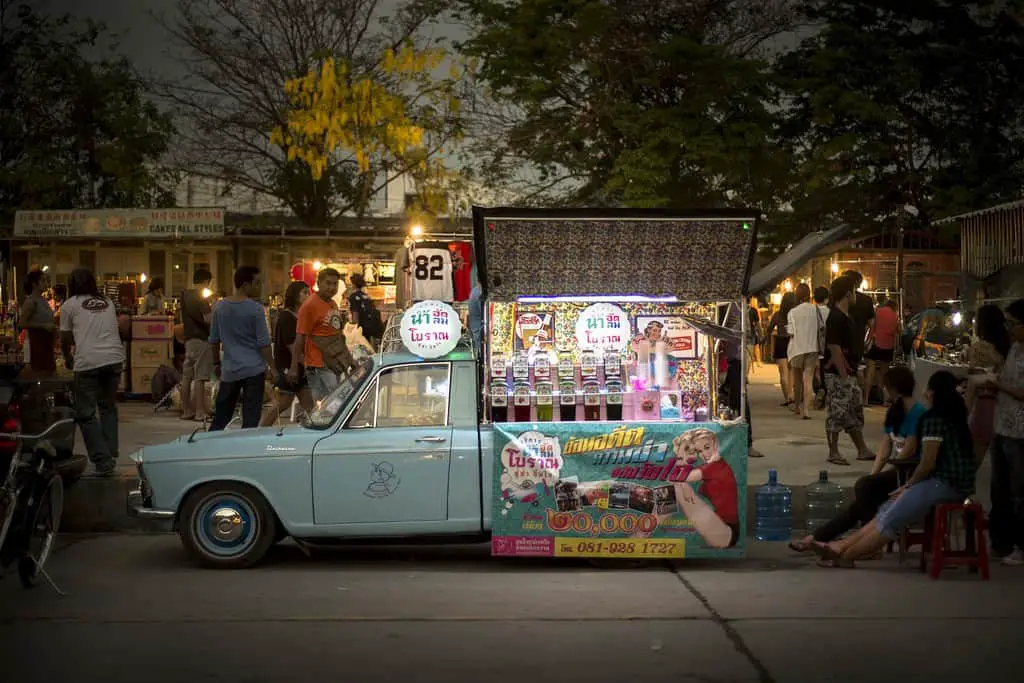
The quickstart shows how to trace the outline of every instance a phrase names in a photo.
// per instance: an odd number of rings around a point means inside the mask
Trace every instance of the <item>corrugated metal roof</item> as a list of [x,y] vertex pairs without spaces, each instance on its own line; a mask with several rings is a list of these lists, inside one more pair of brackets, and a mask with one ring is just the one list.
[[1024,200],[1016,200],[987,208],[945,218],[934,222],[933,225],[939,225],[1001,212],[1013,210],[1024,207]]

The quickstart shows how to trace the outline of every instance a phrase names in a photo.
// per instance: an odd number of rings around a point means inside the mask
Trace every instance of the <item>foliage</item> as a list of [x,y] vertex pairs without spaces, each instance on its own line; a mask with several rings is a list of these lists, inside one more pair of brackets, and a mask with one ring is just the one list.
[[773,210],[786,187],[787,149],[779,138],[773,108],[775,96],[763,51],[764,42],[791,26],[792,16],[783,3],[752,3],[723,0],[519,0],[461,0],[461,15],[470,26],[470,36],[461,46],[463,53],[479,60],[479,79],[487,96],[477,103],[472,133],[481,156],[477,174],[491,183],[516,183],[521,202],[696,207],[743,205]]
[[[278,200],[308,226],[327,226],[339,214],[369,212],[374,196],[393,179],[408,173],[425,186],[435,179],[441,152],[459,136],[458,117],[451,107],[441,107],[455,90],[454,78],[439,83],[429,78],[431,60],[416,63],[419,69],[403,70],[387,64],[387,55],[433,55],[428,30],[443,4],[437,0],[408,0],[386,16],[384,0],[177,0],[175,16],[163,20],[179,48],[177,58],[186,77],[165,83],[162,92],[177,108],[181,117],[183,140],[180,167]],[[389,131],[381,112],[402,114]]]
[[[286,127],[274,130],[270,142],[286,147],[289,160],[301,159],[309,166],[314,180],[320,180],[336,152],[342,150],[352,156],[358,173],[364,176],[381,167],[401,168],[418,183],[419,210],[437,213],[447,211],[447,192],[455,178],[440,156],[444,151],[441,140],[431,139],[432,134],[443,130],[442,138],[458,139],[458,114],[461,107],[457,89],[462,71],[453,63],[447,78],[437,78],[433,74],[450,58],[446,51],[439,49],[418,49],[410,42],[397,51],[387,48],[379,61],[382,78],[352,71],[351,65],[329,57],[303,77],[291,80],[284,86],[292,104]],[[407,91],[419,93],[415,102],[406,96]]]
[[799,149],[797,182],[802,195],[795,204],[795,221],[845,220],[865,226],[893,220],[897,216],[928,223],[931,219],[993,204],[1018,196],[1024,181],[1024,141],[1021,115],[1024,96],[1016,81],[1024,63],[1024,32],[1001,2],[965,2],[945,0],[862,0],[854,2],[809,1],[803,8],[809,18],[821,25],[820,31],[804,40],[797,50],[781,59],[778,67],[790,93],[786,131]]
[[145,98],[145,86],[124,58],[103,51],[101,60],[88,60],[83,52],[100,48],[104,27],[93,23],[76,24],[68,17],[49,17],[37,13],[28,5],[0,0],[0,133],[0,211],[6,214],[21,208],[51,208],[146,207],[173,204],[173,177],[158,166],[172,135],[171,121]]

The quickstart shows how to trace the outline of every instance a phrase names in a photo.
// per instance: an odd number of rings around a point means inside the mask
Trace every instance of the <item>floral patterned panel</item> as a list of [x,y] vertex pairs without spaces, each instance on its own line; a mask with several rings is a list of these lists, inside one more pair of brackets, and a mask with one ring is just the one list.
[[620,294],[624,295],[675,296],[684,301],[713,301],[736,300],[745,294],[754,237],[749,221],[734,218],[698,219],[660,218],[642,219],[525,219],[488,217],[483,236],[490,299],[511,301],[522,296],[572,295],[577,296]]

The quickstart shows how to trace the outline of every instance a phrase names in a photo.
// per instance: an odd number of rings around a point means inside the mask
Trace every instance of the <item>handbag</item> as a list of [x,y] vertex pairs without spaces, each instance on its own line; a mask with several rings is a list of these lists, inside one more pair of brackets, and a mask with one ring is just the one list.
[[339,333],[328,336],[312,336],[311,338],[314,344],[323,356],[325,368],[339,374],[346,374],[357,367],[354,357],[348,347],[344,333]]

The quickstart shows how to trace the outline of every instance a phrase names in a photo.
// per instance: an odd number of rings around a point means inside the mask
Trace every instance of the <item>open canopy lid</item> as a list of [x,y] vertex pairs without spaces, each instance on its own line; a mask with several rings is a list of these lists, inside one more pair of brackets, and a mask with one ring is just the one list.
[[478,273],[484,294],[494,299],[511,301],[523,296],[576,296],[639,295],[654,297],[676,297],[682,301],[732,301],[745,296],[756,242],[757,210],[714,210],[685,212],[656,209],[541,209],[473,207],[474,235]]

